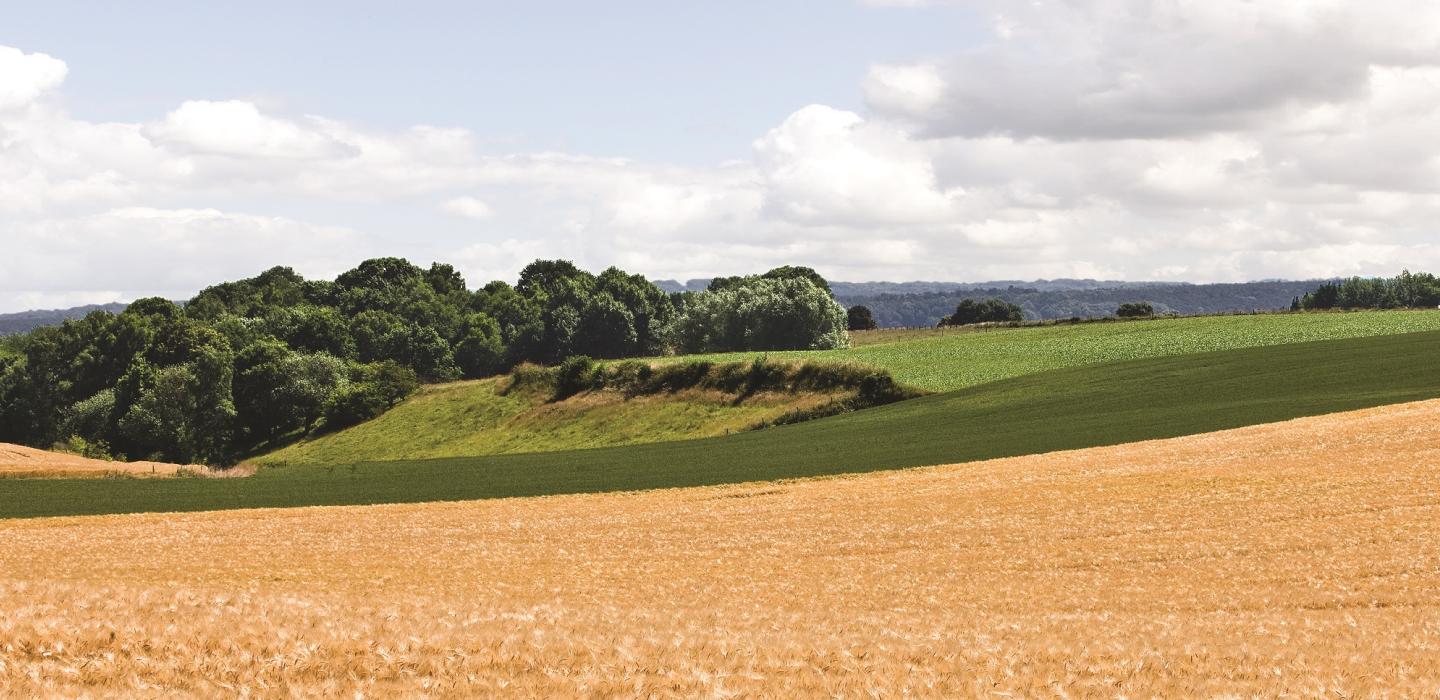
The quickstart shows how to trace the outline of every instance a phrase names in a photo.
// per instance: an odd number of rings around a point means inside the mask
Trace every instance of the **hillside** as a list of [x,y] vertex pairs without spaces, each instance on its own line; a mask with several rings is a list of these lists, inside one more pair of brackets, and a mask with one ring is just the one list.
[[58,325],[66,320],[79,319],[94,311],[103,311],[117,314],[129,305],[121,302],[104,304],[79,306],[65,309],[37,310],[0,314],[0,336],[27,332],[39,327]]
[[899,293],[878,290],[866,292],[840,286],[835,287],[837,298],[845,306],[866,305],[880,327],[930,327],[953,311],[962,299],[999,298],[1020,306],[1029,320],[1102,317],[1113,315],[1118,305],[1125,302],[1149,301],[1159,313],[1174,313],[1185,315],[1285,310],[1294,299],[1317,288],[1324,280],[1309,281],[1274,281],[1210,284],[1166,283],[1099,283],[1090,287],[1072,287],[1018,283]]
[[815,359],[861,363],[889,371],[900,383],[939,393],[1043,371],[1116,361],[1331,339],[1341,339],[1440,330],[1440,310],[1412,311],[1241,315],[1057,325],[1035,328],[992,328],[976,327],[871,331],[852,334],[852,347],[840,350],[757,353],[732,353],[655,358],[656,362],[741,361],[762,355],[777,359]]
[[1062,683],[1068,695],[1151,697],[1423,696],[1440,687],[1439,643],[1440,521],[1440,402],[1429,401],[1161,441],[848,478],[635,493],[453,503],[0,522],[1,691],[18,696],[129,695],[137,686],[199,696],[246,694],[524,696],[1046,696]]
[[1294,344],[1090,365],[1033,374],[820,420],[721,437],[587,450],[338,465],[333,469],[306,468],[264,469],[252,478],[231,480],[178,480],[104,483],[50,480],[0,484],[0,515],[11,517],[76,514],[452,500],[692,486],[863,472],[1012,456],[1169,437],[1440,396],[1440,331]]
[[715,436],[739,432],[794,411],[810,409],[852,395],[853,391],[764,392],[748,395],[693,389],[674,393],[629,397],[618,391],[587,391],[560,401],[551,401],[551,391],[506,391],[513,379],[503,377],[431,386],[376,419],[342,431],[312,438],[251,460],[260,466],[332,465],[374,461],[534,452],[622,445]]
[[208,468],[198,465],[182,465],[153,462],[127,462],[99,460],[66,453],[41,450],[19,445],[0,443],[0,478],[70,478],[128,476],[133,477],[172,476],[185,469],[197,474],[208,472]]

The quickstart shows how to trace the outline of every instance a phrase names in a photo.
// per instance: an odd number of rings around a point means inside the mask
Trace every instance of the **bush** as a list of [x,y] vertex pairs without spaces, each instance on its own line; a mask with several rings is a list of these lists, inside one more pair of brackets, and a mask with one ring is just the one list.
[[555,389],[554,400],[561,400],[580,392],[594,388],[598,385],[603,386],[603,378],[592,359],[583,355],[576,355],[565,359],[556,370]]
[[873,318],[871,310],[867,307],[862,305],[858,305],[852,307],[847,310],[847,327],[849,331],[875,330],[877,325]]
[[953,314],[941,319],[937,326],[957,326],[988,322],[1018,322],[1024,320],[1024,312],[1019,306],[997,298],[992,298],[979,301],[968,299],[962,300],[957,306]]
[[1117,309],[1115,313],[1116,317],[1126,318],[1149,317],[1155,314],[1154,310],[1151,304],[1147,302],[1135,302],[1133,303],[1122,303]]

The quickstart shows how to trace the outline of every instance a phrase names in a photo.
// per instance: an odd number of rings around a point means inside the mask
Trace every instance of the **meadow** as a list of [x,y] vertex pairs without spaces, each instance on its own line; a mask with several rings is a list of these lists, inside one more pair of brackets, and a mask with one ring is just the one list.
[[1440,333],[1430,332],[1302,343],[1082,366],[1028,375],[821,420],[714,438],[574,451],[266,469],[249,478],[91,481],[70,480],[0,481],[0,516],[13,517],[317,505],[353,505],[619,491],[769,480],[952,463],[1163,438],[1440,396]]
[[346,430],[315,436],[249,461],[260,466],[332,465],[358,462],[568,450],[716,436],[739,432],[794,411],[813,408],[854,392],[769,392],[740,396],[717,391],[689,390],[676,393],[631,397],[612,391],[585,392],[562,401],[552,401],[548,393],[509,391],[510,377],[498,378],[433,385],[377,418]]
[[754,696],[1423,697],[1440,693],[1440,473],[1440,402],[1428,401],[1156,442],[841,478],[677,490],[473,502],[0,521],[0,695],[11,696]]
[[654,358],[654,362],[737,361],[764,355],[776,359],[815,359],[856,362],[888,370],[899,383],[934,392],[951,391],[1027,374],[1091,364],[1303,342],[1440,330],[1440,310],[1237,315],[1150,319],[1119,322],[1097,322],[1014,328],[961,327],[957,328],[880,330],[853,333],[851,348],[841,350],[756,353],[731,353]]

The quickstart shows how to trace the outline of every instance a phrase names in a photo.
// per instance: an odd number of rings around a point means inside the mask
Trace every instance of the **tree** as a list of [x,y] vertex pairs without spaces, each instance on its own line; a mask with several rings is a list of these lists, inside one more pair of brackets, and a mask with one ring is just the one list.
[[775,279],[753,277],[740,284],[715,292],[709,291],[695,295],[672,327],[671,338],[677,349],[686,352],[709,352],[741,350],[828,349],[848,346],[849,338],[846,329],[846,312],[831,296],[808,279],[801,278]]
[[869,308],[862,305],[858,305],[852,307],[847,310],[847,327],[849,331],[855,331],[872,330],[878,327],[873,318]]
[[767,279],[807,279],[827,294],[834,295],[826,279],[812,268],[803,266],[795,266],[785,265],[768,271],[760,277]]
[[638,347],[638,340],[633,313],[608,293],[600,293],[591,298],[581,313],[575,336],[574,349],[591,356],[602,358],[620,358],[634,355]]
[[494,319],[483,313],[476,312],[466,316],[461,335],[454,348],[454,359],[462,375],[467,378],[474,378],[492,375],[503,371],[506,365],[505,356],[505,349],[499,325]]
[[1128,318],[1147,317],[1154,316],[1154,310],[1152,305],[1148,302],[1138,302],[1124,303],[1120,304],[1115,313],[1116,316],[1123,318]]
[[938,326],[957,326],[988,322],[1016,322],[1024,320],[1024,312],[1019,306],[997,298],[980,300],[964,299],[957,305],[953,314],[941,319]]
[[418,388],[416,372],[391,360],[357,367],[352,371],[349,383],[336,392],[324,409],[325,430],[334,430],[353,425],[377,416],[394,406]]

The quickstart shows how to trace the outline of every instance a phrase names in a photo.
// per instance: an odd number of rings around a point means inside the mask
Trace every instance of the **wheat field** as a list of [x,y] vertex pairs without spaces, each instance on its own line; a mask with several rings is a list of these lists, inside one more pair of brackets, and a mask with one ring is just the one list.
[[0,695],[653,696],[868,697],[923,696],[1425,696],[1440,690],[1440,400],[1154,442],[969,464],[789,483],[460,503],[0,521]]

